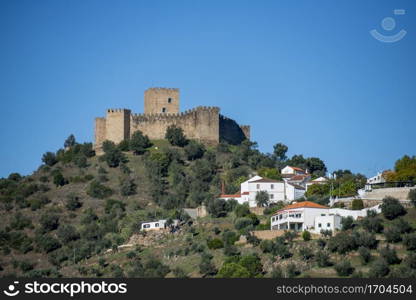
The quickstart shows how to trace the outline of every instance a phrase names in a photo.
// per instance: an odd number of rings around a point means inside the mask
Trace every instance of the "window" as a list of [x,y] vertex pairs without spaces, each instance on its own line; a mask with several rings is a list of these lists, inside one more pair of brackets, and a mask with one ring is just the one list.
[[150,228],[150,224],[145,224],[144,223],[143,228]]
[[276,219],[275,217],[272,217],[272,218],[273,223]]
[[330,223],[327,223],[327,227],[331,227]]
[[274,189],[274,184],[271,184],[270,187],[272,189]]
[[274,199],[274,194],[270,194],[270,199]]
[[162,113],[165,113],[167,111],[165,107],[162,108]]
[[155,223],[155,227],[159,227],[159,223]]
[[168,103],[172,103],[172,98],[168,98]]
[[318,228],[321,228],[321,223],[318,223]]
[[260,189],[260,184],[257,184],[256,187],[258,189]]
[[326,214],[321,214],[321,216],[326,216]]

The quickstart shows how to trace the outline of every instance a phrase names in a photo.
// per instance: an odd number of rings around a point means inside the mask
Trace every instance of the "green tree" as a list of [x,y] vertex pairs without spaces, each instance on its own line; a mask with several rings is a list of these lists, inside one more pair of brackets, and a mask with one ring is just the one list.
[[302,232],[302,237],[304,241],[309,241],[311,238],[311,233],[309,231],[305,230]]
[[246,268],[241,265],[237,263],[232,262],[230,263],[224,263],[217,275],[218,278],[248,278],[250,277],[250,273]]
[[134,154],[139,155],[145,153],[146,149],[150,147],[152,145],[147,135],[144,135],[139,129],[132,134],[130,141],[129,147],[131,151],[133,151]]
[[64,177],[61,172],[57,171],[59,172],[56,172],[53,178],[53,181],[56,186],[62,186],[68,183],[68,182]]
[[82,206],[82,204],[79,199],[79,198],[76,194],[72,193],[68,195],[66,202],[66,208],[71,211],[74,211]]
[[98,182],[99,181],[93,180],[89,185],[87,189],[87,194],[92,197],[95,198],[103,199],[112,195],[113,193],[113,191],[109,188],[105,186]]
[[288,147],[282,143],[278,143],[273,146],[273,154],[276,159],[280,161],[283,161],[287,159],[286,154],[288,150]]
[[360,210],[364,208],[364,204],[362,200],[363,199],[353,199],[352,202],[352,210]]
[[347,217],[342,217],[341,222],[342,230],[348,230],[353,228],[353,225],[354,221],[353,217],[349,216]]
[[370,250],[367,247],[361,246],[358,248],[358,252],[363,263],[363,264],[367,264],[371,259],[371,254]]
[[110,168],[118,167],[120,163],[124,163],[128,161],[127,160],[126,156],[122,153],[120,149],[116,147],[116,146],[113,142],[109,141],[104,141],[103,143],[103,147],[104,155],[101,156],[101,160],[104,160]]
[[65,140],[64,144],[64,148],[70,148],[76,145],[76,140],[74,135],[72,134]]
[[255,200],[257,204],[257,206],[261,207],[265,207],[269,206],[270,200],[269,193],[268,195],[267,191],[260,191],[256,193],[256,195]]
[[222,240],[217,238],[213,238],[215,239],[210,239],[207,241],[207,245],[209,249],[219,249],[224,247],[224,244]]
[[380,258],[379,258],[370,266],[369,275],[370,277],[375,278],[380,278],[386,276],[390,271],[389,267],[387,263],[384,259]]
[[258,170],[258,175],[262,177],[277,180],[282,180],[282,177],[279,171],[275,168],[271,168],[263,167]]
[[185,156],[186,154],[187,159],[191,161],[197,159],[201,158],[204,154],[205,150],[205,147],[201,144],[193,140],[191,140],[184,148]]
[[343,277],[351,275],[354,271],[354,269],[349,261],[350,260],[343,259],[341,262],[337,263],[334,267],[338,275]]
[[393,197],[388,196],[383,199],[383,202],[380,208],[383,214],[387,219],[392,220],[399,216],[406,214],[406,210],[404,208],[400,203],[399,200]]
[[42,232],[48,232],[57,229],[59,225],[59,216],[58,216],[54,214],[49,214],[45,213],[40,217],[39,224],[40,222]]
[[325,176],[327,169],[324,162],[320,159],[316,157],[311,157],[306,159],[306,166],[310,174],[312,174],[316,176]]
[[187,138],[186,137],[183,132],[182,128],[178,127],[174,126],[176,125],[172,125],[168,127],[166,131],[165,137],[169,142],[171,145],[176,146],[182,147],[186,145],[188,142]]
[[47,153],[43,154],[42,160],[46,165],[51,166],[52,166],[58,162],[57,158],[56,157],[55,153],[51,152],[45,152]]

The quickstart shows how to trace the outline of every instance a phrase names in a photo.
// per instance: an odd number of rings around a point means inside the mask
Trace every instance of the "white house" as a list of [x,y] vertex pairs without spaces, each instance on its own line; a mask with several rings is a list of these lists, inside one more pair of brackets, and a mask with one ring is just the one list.
[[[156,230],[164,229],[168,227],[167,224],[167,220],[165,219],[156,221],[148,222],[143,222],[141,225],[141,231],[145,231]],[[176,226],[180,222],[177,220],[173,220],[173,221],[172,225]]]
[[382,183],[386,182],[386,180],[384,176],[385,175],[385,171],[381,172],[378,172],[377,175],[376,175],[372,177],[367,179],[367,184],[375,184]]
[[282,176],[283,174],[298,175],[303,174],[307,174],[307,171],[306,171],[302,169],[297,167],[287,166],[281,170],[281,172]]
[[307,191],[308,187],[314,184],[324,184],[328,183],[328,179],[325,177],[321,177],[317,178],[313,180],[306,182],[306,189]]
[[305,202],[294,203],[285,207],[274,214],[271,218],[271,229],[295,230],[299,231],[308,230],[315,233],[319,233],[323,230],[331,230],[333,231],[341,228],[341,218],[350,216],[355,220],[361,217],[365,217],[368,210],[373,210],[378,213],[382,212],[379,205],[373,207],[360,210],[351,210],[336,208],[331,208],[309,201],[303,201]]
[[284,201],[286,202],[302,198],[306,190],[301,186],[294,184],[287,183],[286,181],[280,181],[272,179],[263,178],[259,176],[255,176],[242,183],[241,186],[240,193],[234,194],[221,194],[219,198],[227,200],[229,199],[233,199],[237,200],[240,204],[248,203],[250,207],[258,206],[255,199],[258,192],[265,191],[269,194],[269,198],[271,203],[275,203],[279,201]]

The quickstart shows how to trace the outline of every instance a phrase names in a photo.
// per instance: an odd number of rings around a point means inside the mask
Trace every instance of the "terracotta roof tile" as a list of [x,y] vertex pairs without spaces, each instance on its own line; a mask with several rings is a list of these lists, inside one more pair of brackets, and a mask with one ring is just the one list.
[[218,197],[221,198],[238,198],[242,195],[238,194],[222,194]]
[[299,208],[324,208],[324,209],[328,208],[328,207],[309,201],[302,201],[304,202],[299,202],[292,204],[288,205],[277,212],[279,212],[285,210]]

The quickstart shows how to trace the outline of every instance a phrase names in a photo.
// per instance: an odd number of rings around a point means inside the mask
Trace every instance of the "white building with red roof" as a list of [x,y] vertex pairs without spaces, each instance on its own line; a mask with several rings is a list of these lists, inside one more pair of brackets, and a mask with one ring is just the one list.
[[315,233],[319,233],[323,230],[330,230],[333,232],[336,230],[341,229],[341,218],[350,216],[355,220],[361,217],[365,217],[368,210],[373,210],[377,213],[381,212],[379,205],[361,210],[351,210],[336,208],[331,208],[309,201],[305,201],[301,202],[293,203],[276,212],[271,218],[271,230],[294,230],[299,231],[308,230]]
[[284,180],[282,181],[260,177],[261,176],[255,176],[241,184],[240,193],[232,194],[221,194],[219,198],[227,200],[229,199],[233,199],[237,200],[240,204],[244,203],[248,203],[250,207],[257,207],[256,198],[257,193],[261,191],[265,191],[268,193],[270,202],[275,203],[279,201],[289,202],[297,199],[302,198],[305,192],[305,188],[299,185],[289,183]]

